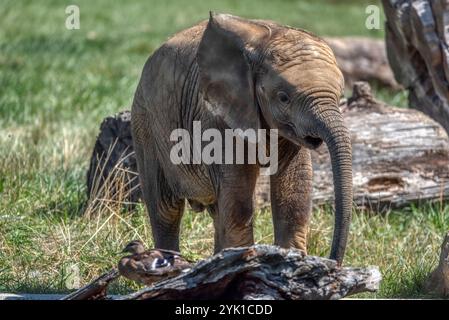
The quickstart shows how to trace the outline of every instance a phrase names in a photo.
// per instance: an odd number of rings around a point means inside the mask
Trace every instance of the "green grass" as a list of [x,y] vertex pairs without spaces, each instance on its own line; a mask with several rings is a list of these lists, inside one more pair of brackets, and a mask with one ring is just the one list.
[[[330,36],[356,35],[383,37],[383,30],[369,31],[364,26],[366,5],[373,1],[324,1],[236,0],[182,1],[116,1],[3,1],[0,14],[0,291],[19,292],[65,292],[70,267],[78,267],[82,285],[116,264],[119,250],[131,239],[141,238],[151,247],[151,234],[146,214],[142,206],[133,214],[105,207],[92,218],[80,215],[85,199],[85,178],[89,158],[100,122],[106,116],[129,107],[144,61],[169,35],[207,17],[208,11],[227,12],[249,17],[270,19]],[[346,261],[348,265],[379,265],[384,278],[380,292],[363,297],[421,297],[423,280],[435,264],[443,233],[449,229],[449,206],[442,204],[424,204],[381,215],[355,212]],[[198,259],[212,254],[213,230],[210,219],[207,215],[187,212],[183,220],[181,249],[189,258]],[[311,226],[309,240],[310,254],[327,255],[331,236],[333,218],[328,210],[316,210]],[[255,235],[258,243],[271,243],[273,236],[270,212],[257,212]],[[65,7],[69,4],[78,4],[81,10],[81,30],[65,30]],[[393,93],[376,88],[376,95],[390,104],[406,106],[405,92]],[[136,289],[136,285],[123,281],[113,287],[116,293]]]

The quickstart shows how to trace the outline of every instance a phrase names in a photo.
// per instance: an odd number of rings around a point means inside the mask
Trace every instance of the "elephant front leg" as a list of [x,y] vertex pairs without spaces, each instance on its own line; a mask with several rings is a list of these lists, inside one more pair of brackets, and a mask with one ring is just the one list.
[[254,244],[253,229],[253,213],[254,209],[253,196],[258,173],[258,168],[254,165],[240,165],[227,172],[225,172],[219,186],[217,201],[217,211],[214,218],[215,232],[215,253],[225,248],[248,246]]
[[301,250],[307,253],[307,236],[310,217],[312,209],[312,167],[310,151],[304,148],[297,149],[290,146],[288,150],[280,150],[279,163],[279,168],[278,172],[270,177],[271,199],[271,203],[274,227],[274,240],[275,244],[286,248],[293,247]]

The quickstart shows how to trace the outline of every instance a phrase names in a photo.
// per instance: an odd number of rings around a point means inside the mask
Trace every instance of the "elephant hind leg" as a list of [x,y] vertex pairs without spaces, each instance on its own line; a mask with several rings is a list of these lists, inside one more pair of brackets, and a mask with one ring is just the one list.
[[214,230],[214,252],[215,254],[222,250],[221,244],[223,235],[221,235],[222,231],[219,224],[220,222],[218,216],[218,209],[217,204],[212,204],[214,205],[209,205],[207,209],[208,209],[209,214],[213,220]]

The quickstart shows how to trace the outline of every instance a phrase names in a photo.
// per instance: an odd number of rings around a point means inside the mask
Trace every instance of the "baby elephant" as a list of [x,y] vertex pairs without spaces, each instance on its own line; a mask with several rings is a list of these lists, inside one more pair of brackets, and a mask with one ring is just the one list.
[[[194,150],[202,147],[204,141],[195,141],[195,124],[200,123],[202,132],[212,129],[224,134],[229,129],[277,130],[278,162],[276,172],[270,176],[271,196],[275,244],[284,247],[293,247],[306,251],[306,239],[311,211],[312,173],[310,150],[318,147],[324,141],[327,145],[331,156],[335,196],[335,225],[330,257],[341,264],[346,246],[352,206],[352,161],[350,137],[339,109],[339,100],[343,93],[344,81],[332,51],[323,40],[305,31],[263,20],[248,20],[225,14],[211,14],[210,19],[178,33],[161,46],[146,62],[134,98],[132,109],[132,132],[143,196],[150,216],[155,247],[179,251],[179,231],[186,198],[198,212],[206,208],[213,218],[215,230],[215,252],[227,247],[247,246],[253,244],[253,194],[261,163],[246,160],[241,163],[195,161],[195,154],[193,163],[173,161],[174,136],[182,130],[194,137],[185,143]],[[247,148],[252,142],[245,136],[243,140]],[[184,159],[190,159],[191,154],[183,154]]]

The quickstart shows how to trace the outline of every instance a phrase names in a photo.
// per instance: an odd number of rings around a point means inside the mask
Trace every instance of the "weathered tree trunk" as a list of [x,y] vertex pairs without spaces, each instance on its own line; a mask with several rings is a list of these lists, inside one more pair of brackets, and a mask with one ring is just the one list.
[[[336,261],[324,258],[304,255],[301,251],[294,249],[282,249],[276,246],[262,245],[256,245],[251,247],[227,249],[211,257],[196,264],[188,271],[176,277],[165,280],[123,298],[129,300],[184,300],[205,299],[209,300],[224,299],[271,299],[294,300],[327,299],[340,299],[353,294],[364,292],[373,292],[378,290],[381,276],[377,267],[360,268],[344,267],[337,267]],[[95,298],[75,293],[65,298],[70,299],[83,297],[84,299]],[[103,299],[104,295],[97,296]]]
[[386,42],[389,61],[398,82],[408,89],[410,106],[422,111],[440,123],[449,133],[449,2],[445,0],[382,0],[387,21],[386,26]]
[[426,284],[426,290],[431,293],[436,294],[440,296],[444,296],[449,297],[449,233],[447,233],[441,247],[441,251],[439,263],[438,267],[433,271],[428,280]]
[[[441,200],[449,198],[449,140],[443,128],[437,123],[419,111],[388,106],[374,99],[371,93],[369,85],[365,83],[355,83],[353,95],[343,107],[343,115],[351,133],[353,148],[354,201],[358,205],[376,211],[399,207],[422,200]],[[333,202],[332,172],[326,145],[313,152],[314,179],[313,188],[314,205],[320,205]],[[99,139],[101,148],[96,148],[92,159],[97,163],[96,159],[102,157],[97,152],[110,149],[105,141],[112,144],[116,137],[116,133],[112,128],[129,126],[129,115],[128,116],[110,117],[103,123]],[[130,130],[120,130],[129,136],[120,135],[120,148],[116,146],[109,161],[105,162],[101,177],[107,177],[109,172],[114,172],[116,165],[111,159],[119,159],[124,150],[132,150]],[[269,205],[269,177],[260,176],[256,190],[256,206],[261,207]],[[128,162],[123,162],[127,175],[125,185],[137,183],[137,170],[133,153],[128,153]],[[114,201],[135,202],[140,196],[140,191],[134,184],[129,193],[130,198],[119,199],[116,192],[107,192]],[[113,178],[109,178],[102,188],[107,190],[107,186],[115,186]],[[88,181],[95,180],[90,169]],[[97,166],[91,163],[91,168]]]
[[87,184],[88,202],[85,208],[85,214],[92,214],[102,206],[103,202],[111,202],[106,205],[112,206],[117,205],[121,206],[125,205],[132,209],[135,203],[139,201],[141,194],[137,173],[137,167],[132,140],[130,122],[130,111],[125,111],[104,119],[100,127],[100,132],[97,138],[91,158],[89,169],[87,173]]
[[367,81],[392,90],[397,90],[401,88],[395,79],[387,58],[385,43],[383,40],[364,37],[345,37],[341,38],[325,38],[326,42],[330,45],[336,57],[338,65],[344,76],[346,88],[352,88],[353,84],[358,81]]

